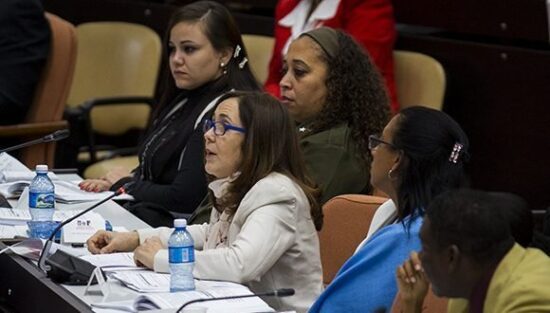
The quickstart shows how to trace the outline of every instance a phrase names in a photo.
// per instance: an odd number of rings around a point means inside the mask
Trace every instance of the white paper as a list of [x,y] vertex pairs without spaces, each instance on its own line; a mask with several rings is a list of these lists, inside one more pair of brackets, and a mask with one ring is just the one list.
[[114,272],[109,276],[118,280],[127,287],[134,290],[138,292],[169,292],[170,282],[170,274],[160,273],[156,273],[150,270],[140,270],[136,271],[118,271]]
[[84,259],[97,267],[104,267],[115,268],[119,267],[128,268],[138,268],[134,261],[134,256],[133,252],[128,252],[124,253],[117,253],[105,254],[87,255],[80,258]]
[[4,174],[8,171],[15,171],[31,173],[33,172],[29,169],[23,164],[18,160],[7,153],[0,153],[0,181],[5,183],[4,178]]
[[[73,203],[103,200],[114,193],[110,191],[101,192],[99,193],[83,191],[78,185],[71,182],[64,181],[58,180],[60,181],[54,181],[56,201],[66,203]],[[19,196],[22,192],[24,188],[30,186],[30,181],[24,181],[18,181],[0,184],[0,194],[7,198],[14,198]]]
[[0,225],[0,238],[5,238],[10,239],[14,238],[17,234],[17,232],[14,226],[4,225]]
[[[178,308],[185,303],[193,300],[217,297],[244,295],[250,295],[253,293],[246,287],[235,283],[195,280],[196,290],[192,291],[171,293],[158,293],[141,295],[133,301],[122,301],[99,303],[92,303],[92,307],[117,309],[130,312],[137,312],[138,310],[163,309],[173,309]],[[188,307],[204,307],[208,308],[208,313],[231,313],[262,312],[275,312],[267,304],[257,297],[202,302],[189,305]]]
[[[20,181],[26,181],[31,182],[34,178],[36,175],[36,173],[28,169],[24,170],[26,171],[20,170],[7,170],[3,172],[3,178],[2,182],[6,183]],[[52,172],[48,172],[48,176],[52,181],[55,180],[59,180],[59,178],[56,174]]]
[[[18,209],[0,208],[0,224],[7,225],[22,225],[26,224],[26,222],[32,220],[31,215],[28,209]],[[83,210],[54,210],[53,221],[63,221],[74,216]],[[83,216],[88,216],[88,214],[92,214],[98,215],[94,212],[88,212]],[[102,229],[104,229],[105,223]]]

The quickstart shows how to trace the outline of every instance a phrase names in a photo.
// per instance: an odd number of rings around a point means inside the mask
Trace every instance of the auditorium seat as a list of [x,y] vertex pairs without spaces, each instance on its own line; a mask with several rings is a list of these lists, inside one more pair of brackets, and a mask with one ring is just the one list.
[[344,263],[353,253],[366,236],[370,226],[371,221],[377,208],[388,199],[386,198],[366,195],[352,194],[335,196],[324,204],[323,208],[324,220],[323,228],[319,233],[321,258],[323,269],[323,280],[324,284],[329,284]]
[[442,109],[444,99],[446,82],[445,72],[441,64],[435,59],[430,56],[417,52],[394,50],[394,72],[397,90],[397,95],[399,103],[401,109],[411,106],[421,105],[440,110]]
[[[161,58],[161,41],[157,33],[143,25],[121,22],[91,22],[82,24],[77,27],[79,46],[74,79],[67,102],[67,113],[73,126],[81,133],[82,140],[87,141],[86,153],[79,155],[79,161],[86,164],[93,163],[102,158],[101,149],[95,146],[96,135],[112,138],[126,133],[132,129],[144,129],[147,125],[158,75]],[[117,147],[104,147],[110,157]],[[111,138],[108,143],[114,142]]]
[[[68,127],[67,121],[62,120],[63,112],[73,77],[77,50],[77,42],[74,25],[53,14],[46,13],[46,17],[50,25],[52,33],[50,53],[39,82],[36,89],[33,101],[24,123],[14,125],[0,126],[0,137],[6,138],[13,137],[19,138],[23,141],[39,138],[57,130],[63,129]],[[21,159],[28,168],[33,168],[38,164],[47,164],[53,168],[54,161],[55,143],[51,143],[35,145],[22,150]]]
[[248,54],[249,64],[253,73],[259,82],[262,84],[266,81],[268,74],[268,68],[272,53],[274,42],[274,38],[269,36],[258,35],[248,34],[243,34],[242,36],[245,47]]

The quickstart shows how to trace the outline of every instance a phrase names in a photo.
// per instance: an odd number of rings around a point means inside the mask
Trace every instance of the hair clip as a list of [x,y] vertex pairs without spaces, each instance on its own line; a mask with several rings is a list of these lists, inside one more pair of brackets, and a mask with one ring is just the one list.
[[456,164],[461,151],[463,147],[463,145],[457,142],[457,143],[454,144],[453,150],[452,150],[448,161]]
[[233,58],[237,58],[239,55],[241,51],[241,49],[240,45],[237,44],[233,55]]
[[248,61],[249,60],[245,57],[239,64],[238,67],[239,65],[239,69],[243,69],[245,65]]

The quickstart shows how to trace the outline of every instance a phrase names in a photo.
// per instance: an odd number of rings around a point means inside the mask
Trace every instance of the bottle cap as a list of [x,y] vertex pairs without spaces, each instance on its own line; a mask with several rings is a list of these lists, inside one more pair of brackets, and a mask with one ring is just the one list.
[[177,228],[182,228],[187,226],[187,222],[186,219],[175,219],[174,222],[174,227]]
[[39,164],[38,166],[37,164],[35,169],[37,173],[47,173],[48,171],[48,165],[43,164]]

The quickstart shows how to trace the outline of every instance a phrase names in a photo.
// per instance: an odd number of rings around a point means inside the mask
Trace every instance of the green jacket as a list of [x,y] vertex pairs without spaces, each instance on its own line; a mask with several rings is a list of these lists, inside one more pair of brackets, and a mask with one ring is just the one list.
[[367,194],[371,191],[370,180],[370,175],[364,160],[357,156],[355,143],[351,136],[351,129],[345,124],[341,124],[328,130],[310,135],[301,139],[300,144],[303,152],[308,173],[319,186],[322,189],[321,200],[322,205],[330,199],[335,196],[343,194]]
[[[351,129],[345,124],[340,124],[328,130],[313,134],[305,137],[300,140],[300,144],[302,149],[307,170],[312,179],[318,184],[321,189],[321,195],[320,204],[322,205],[330,199],[335,196],[343,194],[367,194],[371,191],[370,180],[370,175],[363,159],[359,158],[356,154],[355,149],[355,143],[351,137]],[[210,214],[212,206],[207,196],[202,202],[188,221],[189,224],[200,224],[209,222]]]

